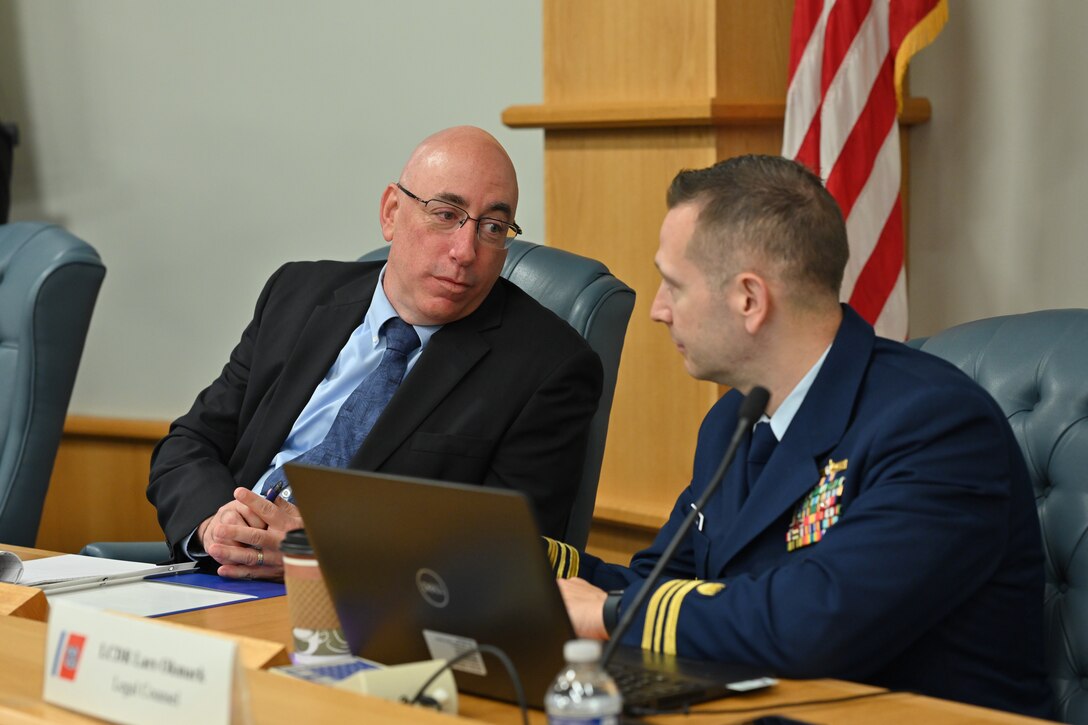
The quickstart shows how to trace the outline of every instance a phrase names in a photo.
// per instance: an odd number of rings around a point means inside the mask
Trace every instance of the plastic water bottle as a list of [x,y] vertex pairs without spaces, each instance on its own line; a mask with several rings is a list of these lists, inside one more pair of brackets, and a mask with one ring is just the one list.
[[545,699],[545,707],[549,725],[617,725],[622,709],[622,698],[613,678],[600,666],[601,644],[598,640],[579,639],[568,641],[564,647],[565,667],[558,675]]

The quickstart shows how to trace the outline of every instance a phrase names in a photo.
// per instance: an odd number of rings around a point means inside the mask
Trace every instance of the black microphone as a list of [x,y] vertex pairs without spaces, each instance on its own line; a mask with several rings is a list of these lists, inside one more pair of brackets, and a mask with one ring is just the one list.
[[720,465],[711,480],[682,523],[642,585],[636,596],[623,613],[604,651],[600,666],[606,666],[623,636],[632,624],[635,616],[652,590],[664,569],[671,560],[695,519],[702,511],[709,499],[720,485],[729,466],[733,460],[740,442],[744,435],[750,431],[766,409],[770,394],[764,387],[755,386],[740,404],[736,427]]

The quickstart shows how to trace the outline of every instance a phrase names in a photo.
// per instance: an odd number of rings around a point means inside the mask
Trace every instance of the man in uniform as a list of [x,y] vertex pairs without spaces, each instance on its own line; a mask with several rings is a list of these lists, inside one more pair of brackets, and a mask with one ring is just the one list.
[[836,677],[1046,717],[1051,710],[1043,656],[1043,555],[1033,496],[1020,450],[1002,412],[989,395],[951,364],[881,337],[848,306],[839,304],[839,290],[849,250],[841,212],[818,178],[798,164],[778,157],[748,156],[729,160],[703,170],[681,172],[672,183],[655,262],[662,279],[650,316],[667,326],[691,376],[733,387],[708,413],[699,432],[692,479],[651,547],[635,555],[627,568],[569,550],[559,552],[561,591],[578,635],[606,638],[715,472],[733,433],[743,395],[759,384],[771,393],[766,415],[745,436],[719,490],[706,505],[621,641],[656,651],[754,666],[791,678]]

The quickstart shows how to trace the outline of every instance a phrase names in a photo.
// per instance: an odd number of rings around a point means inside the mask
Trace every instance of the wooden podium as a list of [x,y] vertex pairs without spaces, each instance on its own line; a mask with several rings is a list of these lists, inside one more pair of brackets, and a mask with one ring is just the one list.
[[[677,495],[688,483],[698,426],[705,413],[723,392],[716,385],[689,378],[665,328],[650,321],[649,310],[660,280],[653,265],[668,184],[681,168],[703,168],[725,158],[747,153],[780,154],[787,82],[792,0],[543,0],[544,104],[510,107],[502,114],[505,125],[517,128],[539,127],[545,130],[545,216],[549,243],[600,260],[638,293],[620,368],[590,543],[591,550],[610,559],[625,561],[630,552],[646,544],[666,518]],[[923,99],[908,99],[900,122],[920,122],[928,118],[929,104]]]

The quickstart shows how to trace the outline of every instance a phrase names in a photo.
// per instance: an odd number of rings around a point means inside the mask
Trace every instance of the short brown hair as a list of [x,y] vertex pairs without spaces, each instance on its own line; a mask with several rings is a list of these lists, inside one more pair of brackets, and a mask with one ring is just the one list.
[[761,155],[746,155],[722,161],[706,169],[681,171],[674,179],[666,195],[669,209],[685,203],[701,204],[695,233],[688,248],[688,256],[705,267],[711,276],[722,281],[740,271],[739,265],[759,259],[772,266],[804,298],[808,291],[830,291],[837,299],[849,253],[845,226],[839,206],[818,177],[801,164],[782,157]]

